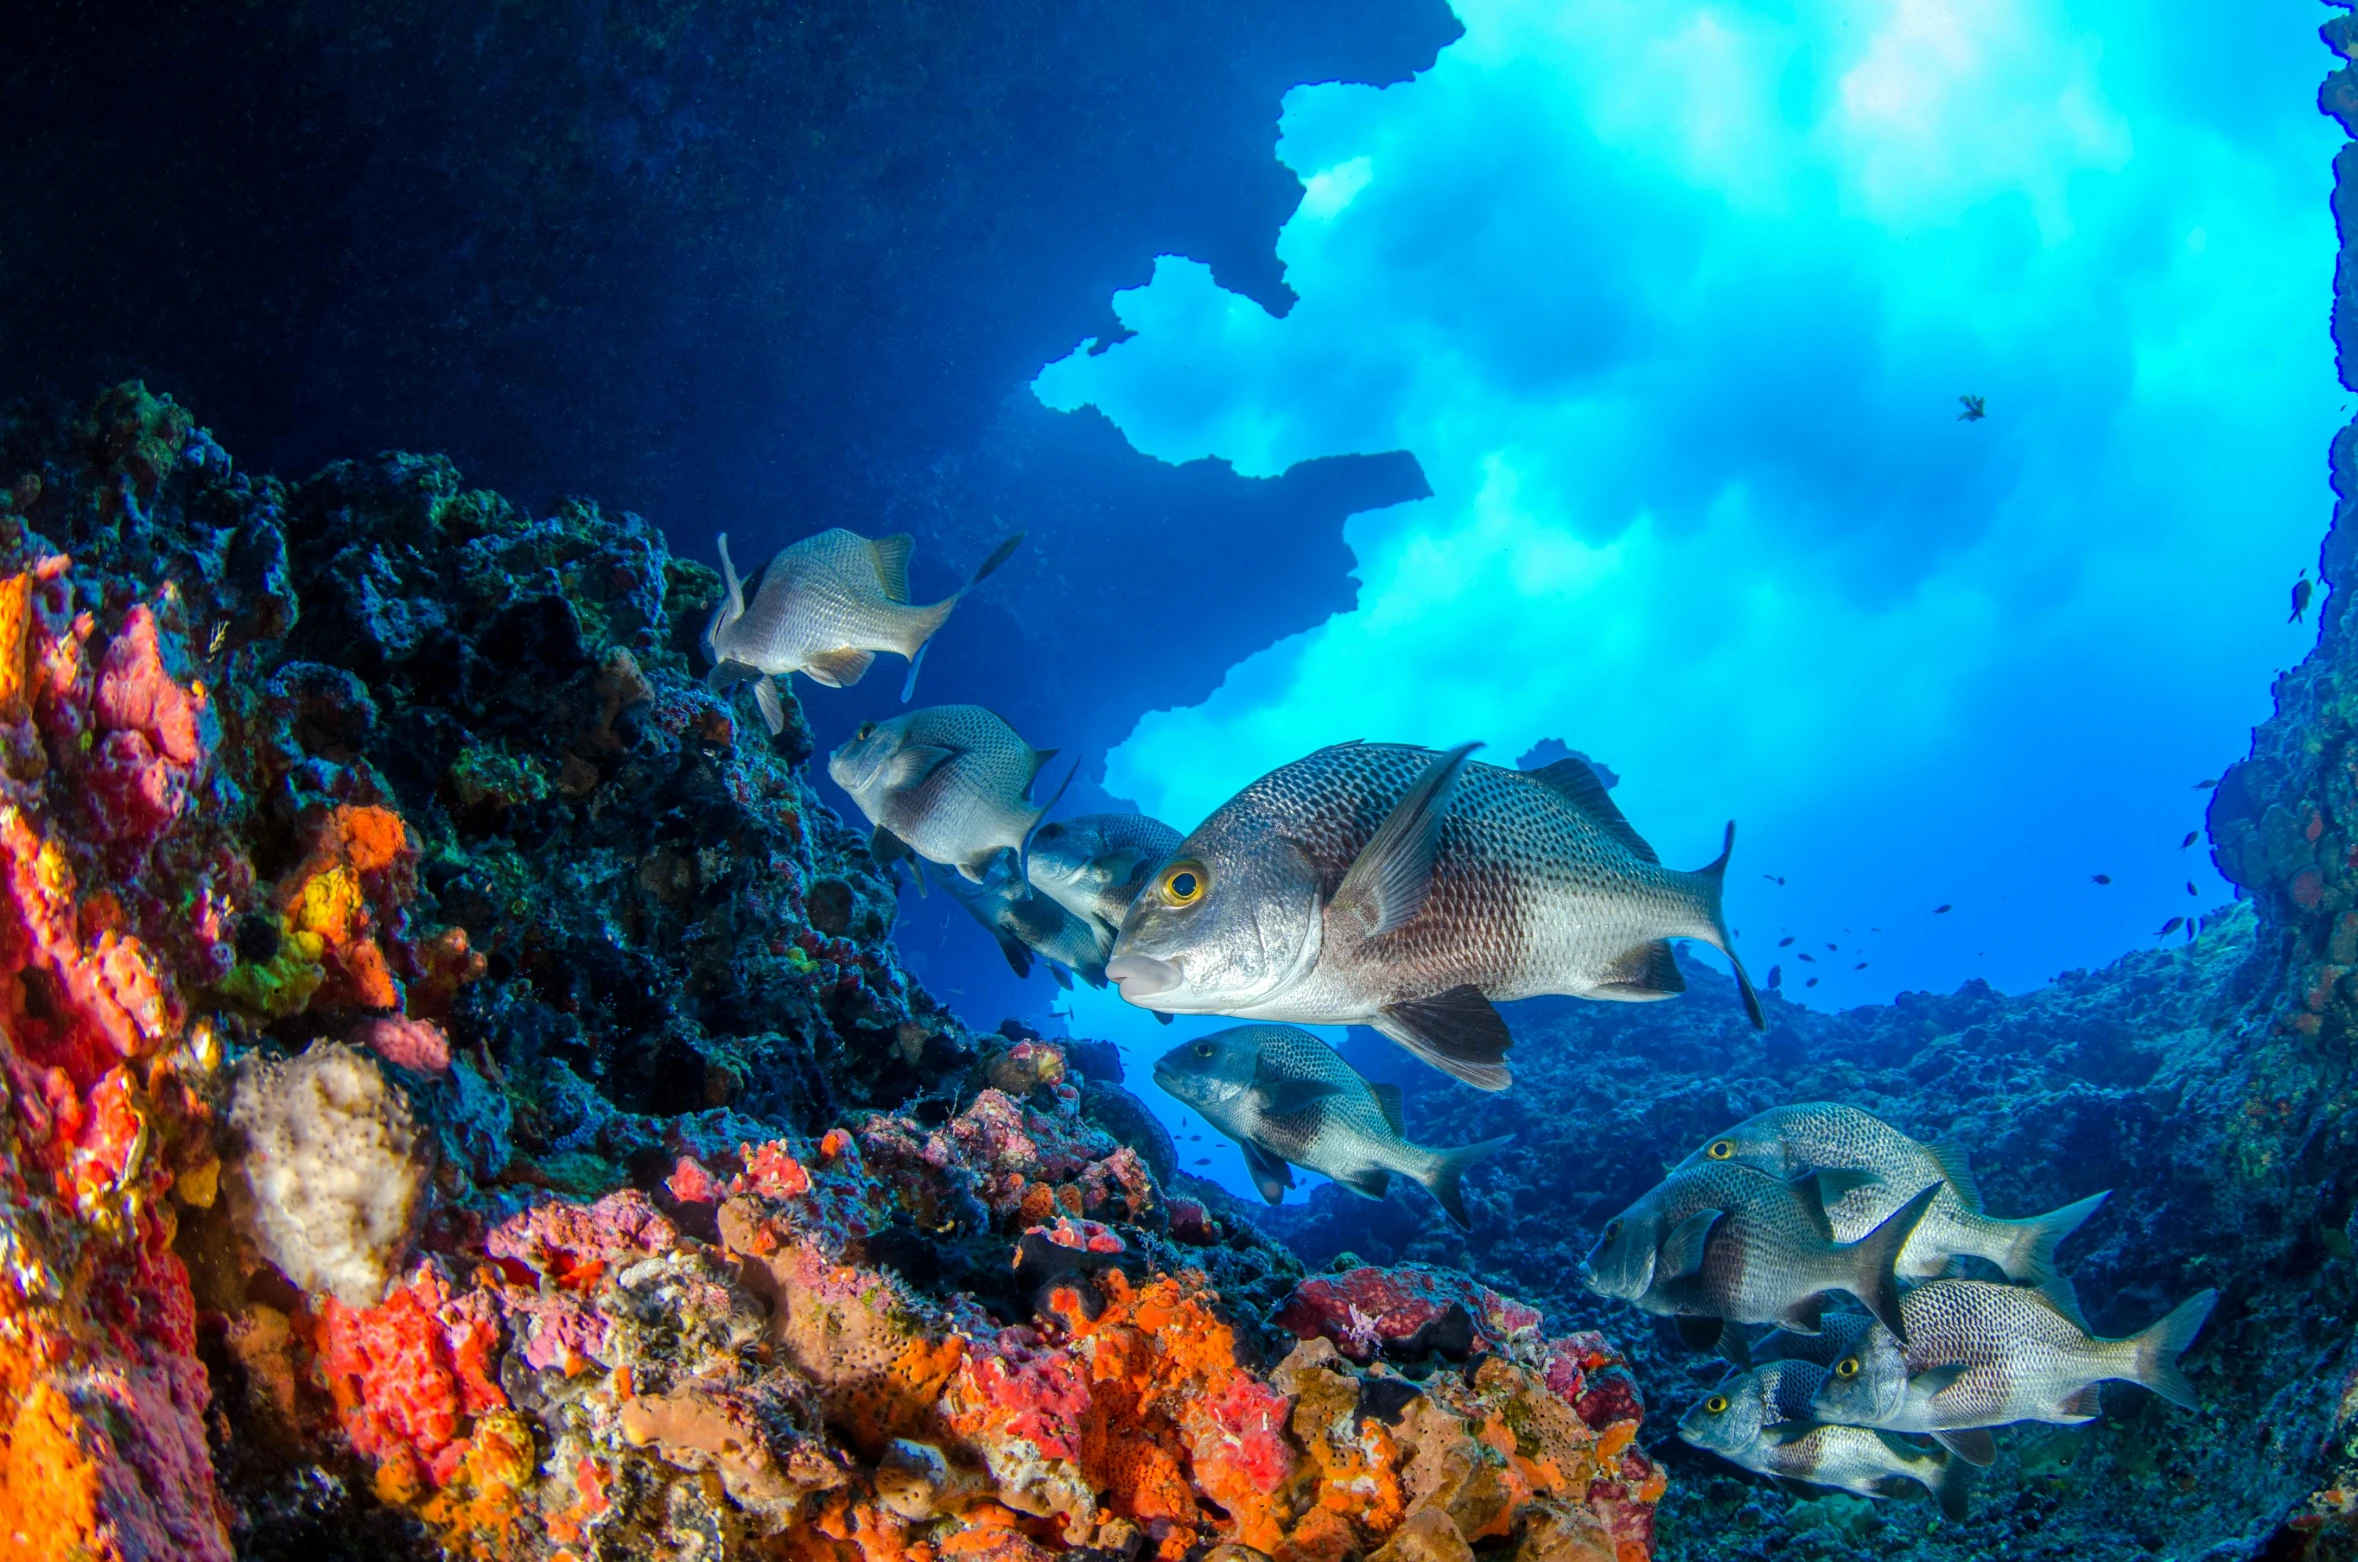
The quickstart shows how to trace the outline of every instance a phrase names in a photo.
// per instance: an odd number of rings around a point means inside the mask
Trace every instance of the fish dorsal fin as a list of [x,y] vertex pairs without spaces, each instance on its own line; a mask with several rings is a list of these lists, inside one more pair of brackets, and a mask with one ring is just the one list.
[[1334,895],[1334,908],[1357,922],[1361,937],[1372,938],[1393,931],[1422,912],[1429,893],[1451,794],[1475,745],[1466,744],[1434,758],[1412,782],[1346,871]]
[[1663,1280],[1682,1278],[1692,1275],[1702,1268],[1710,1234],[1726,1213],[1717,1208],[1697,1212],[1680,1221],[1662,1241],[1657,1256],[1657,1274]]
[[847,647],[809,655],[804,669],[814,680],[829,687],[842,688],[857,684],[874,660],[874,652]]
[[1968,1210],[1979,1214],[1983,1209],[1983,1203],[1970,1168],[1968,1150],[1955,1139],[1945,1137],[1929,1145],[1930,1152],[1958,1200]]
[[1386,1083],[1371,1083],[1370,1087],[1385,1121],[1393,1133],[1401,1138],[1406,1139],[1403,1110],[1403,1094],[1399,1086]]
[[896,534],[872,540],[869,544],[881,589],[890,601],[901,604],[909,603],[908,566],[914,540],[910,534]]
[[1660,860],[1651,845],[1642,838],[1617,807],[1594,770],[1585,760],[1568,757],[1524,774],[1576,806],[1643,861],[1658,865]]
[[1996,1449],[1993,1434],[1986,1428],[1949,1430],[1932,1430],[1929,1435],[1940,1445],[1956,1457],[1976,1467],[1986,1468],[1995,1463]]
[[1282,1203],[1285,1191],[1294,1185],[1290,1166],[1249,1139],[1240,1143],[1253,1183],[1268,1204],[1275,1205]]
[[1647,1001],[1673,996],[1686,990],[1687,984],[1676,963],[1670,943],[1665,939],[1637,945],[1605,969],[1591,997],[1629,1001]]
[[1475,1088],[1490,1091],[1505,1090],[1512,1080],[1504,1059],[1512,1039],[1500,1015],[1478,989],[1468,983],[1427,998],[1398,1001],[1381,1009],[1370,1023],[1384,1035],[1426,1061]]

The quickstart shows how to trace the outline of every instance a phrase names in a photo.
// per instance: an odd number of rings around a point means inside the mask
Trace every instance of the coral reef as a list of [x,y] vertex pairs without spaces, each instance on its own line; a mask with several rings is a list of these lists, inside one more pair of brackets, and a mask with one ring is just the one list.
[[26,1556],[276,1557],[358,1546],[373,1555],[478,1558],[1198,1557],[1215,1548],[1289,1562],[1472,1554],[1640,1562],[1664,1482],[1634,1443],[1642,1412],[1620,1360],[1598,1335],[1545,1338],[1533,1310],[1450,1276],[1410,1271],[1310,1279],[1209,1187],[1168,1188],[1174,1156],[1108,1049],[970,1031],[899,967],[890,886],[803,778],[811,741],[797,720],[773,741],[691,677],[683,653],[717,587],[637,519],[573,500],[537,520],[432,460],[390,454],[291,485],[244,475],[178,407],[131,385],[75,416],[12,414],[0,434],[0,854],[5,854],[7,1311],[21,1349],[0,1376],[0,1530]]

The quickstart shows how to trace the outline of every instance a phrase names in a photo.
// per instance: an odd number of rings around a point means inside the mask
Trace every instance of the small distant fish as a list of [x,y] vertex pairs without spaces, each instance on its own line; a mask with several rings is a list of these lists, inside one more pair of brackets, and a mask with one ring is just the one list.
[[749,680],[772,734],[784,728],[784,705],[772,680],[800,672],[829,687],[847,687],[861,680],[879,650],[901,654],[911,662],[901,698],[910,699],[925,648],[966,592],[1002,566],[1024,539],[1020,532],[1002,541],[956,594],[922,608],[909,602],[907,567],[914,540],[906,533],[870,541],[842,528],[831,528],[787,546],[767,563],[748,604],[729,554],[726,535],[718,539],[726,592],[707,625],[704,648],[715,664],[707,682],[716,689]]
[[1960,395],[1958,399],[1963,409],[1958,415],[1958,421],[1979,422],[1986,416],[1985,397],[1978,395]]
[[2306,612],[2311,602],[2314,588],[2304,568],[2290,590],[2291,613],[2287,624],[2304,622]]
[[1760,876],[1780,886],[1784,886],[1787,882],[1786,877],[1772,874],[1764,873]]
[[2193,789],[2202,790],[2216,788],[2219,784],[2219,778],[2209,778],[2193,783]]
[[1816,1398],[1819,1418],[1897,1431],[1934,1434],[2032,1421],[2075,1425],[2100,1413],[2099,1382],[2118,1379],[2141,1384],[2182,1408],[2197,1409],[2196,1395],[2178,1363],[2215,1307],[2217,1292],[2204,1289],[2138,1335],[2119,1339],[2093,1337],[2031,1290],[1991,1282],[1941,1279],[1916,1288],[1901,1300],[1908,1327],[1904,1343],[1880,1325],[1870,1330],[1859,1350],[1836,1361]]
[[1210,1158],[1199,1158],[1192,1163],[1197,1166],[1208,1166],[1212,1164]]
[[1399,1087],[1369,1083],[1324,1042],[1304,1030],[1284,1025],[1245,1025],[1214,1033],[1174,1047],[1153,1065],[1156,1083],[1241,1145],[1256,1187],[1268,1203],[1278,1204],[1293,1183],[1289,1163],[1322,1173],[1364,1198],[1383,1199],[1393,1172],[1423,1183],[1459,1227],[1469,1225],[1459,1185],[1464,1171],[1512,1141],[1509,1135],[1453,1149],[1429,1149],[1406,1139]]
[[[1815,1332],[1830,1294],[1852,1295],[1889,1325],[1900,1316],[1896,1262],[1938,1192],[1928,1186],[1860,1240],[1836,1244],[1815,1178],[1788,1181],[1751,1168],[1708,1160],[1678,1168],[1636,1203],[1607,1223],[1580,1272],[1588,1288],[1653,1313],[1725,1323],[1773,1322],[1801,1333]],[[1682,1333],[1695,1348],[1710,1348],[1722,1331],[1708,1327]]]
[[1796,951],[1796,959],[1804,962],[1815,963],[1815,956],[1809,952],[1805,951]]
[[1135,813],[1084,815],[1045,824],[1034,834],[1029,861],[1031,883],[1076,915],[1092,918],[1117,930],[1134,896],[1180,844],[1180,832],[1160,821]]
[[1944,903],[1934,908],[1932,914],[1936,915],[1947,914],[1953,909],[1951,904]]
[[1034,780],[1057,750],[1034,750],[995,714],[980,706],[956,705],[918,709],[887,721],[866,723],[829,757],[829,775],[853,798],[877,830],[878,857],[889,860],[903,848],[928,861],[954,867],[969,880],[978,883],[998,850],[1014,847],[1021,866],[1032,833],[1056,798],[1036,808],[1025,800]]
[[[1327,747],[1255,780],[1196,828],[1129,907],[1107,968],[1128,1002],[1146,1008],[1301,1023],[1368,1024],[1419,1057],[1479,1089],[1504,1089],[1512,1079],[1504,1059],[1511,1038],[1492,1001],[1555,993],[1613,1001],[1665,999],[1685,989],[1668,940],[1693,937],[1732,952],[1720,899],[1734,828],[1719,859],[1694,873],[1668,870],[1622,814],[1586,761],[1570,758],[1527,772],[1470,762],[1471,744],[1443,753],[1403,744],[1349,743]],[[1740,994],[1756,1029],[1766,1024],[1741,962],[1730,953]]]
[[1796,940],[1795,936],[1789,935],[1779,941],[1778,947],[1783,948],[1792,945]]
[[1838,946],[1835,942],[1828,941],[1825,946],[1829,952],[1838,952]]
[[2091,882],[2100,885],[2111,885],[2112,879],[2108,874],[2096,873],[2091,876]]
[[1106,986],[1103,964],[1112,942],[1112,930],[1104,924],[1077,915],[1047,896],[1036,891],[1020,877],[1015,851],[1003,847],[990,861],[979,882],[969,883],[961,873],[947,876],[945,888],[952,897],[992,934],[1018,977],[1029,977],[1034,952],[1051,962],[1050,973],[1060,987],[1071,987],[1068,971],[1097,989]]
[[2040,1288],[2076,1318],[2077,1302],[2056,1261],[2056,1250],[2105,1200],[2102,1193],[2040,1216],[2008,1220],[1985,1214],[1965,1150],[1954,1143],[1918,1141],[1863,1110],[1837,1102],[1810,1102],[1770,1108],[1713,1137],[1678,1163],[1677,1171],[1725,1163],[1786,1181],[1813,1174],[1835,1240],[1849,1243],[1867,1235],[1923,1189],[1936,1189],[1936,1197],[1899,1256],[1895,1270],[1901,1280],[1925,1280],[1944,1274],[1955,1257],[1973,1257],[1989,1262],[2013,1280]]
[[1863,970],[1868,968],[1869,962],[1862,961],[1855,966],[1853,970]]
[[1781,965],[1773,965],[1769,971],[1765,985],[1768,990],[1778,990],[1781,986],[1782,976]]
[[2199,831],[2188,831],[2181,843],[2181,851],[2189,848],[2195,843],[2200,833]]
[[1813,988],[1819,984],[1819,978],[1812,976],[1807,979],[1805,983],[1805,988]]
[[2190,897],[2194,897],[2199,896],[2199,891],[2196,886],[2191,880],[2186,883],[2186,891]]
[[2181,916],[2173,916],[2164,923],[2159,930],[2157,936],[2166,936],[2178,930],[2184,923],[2186,919]]
[[1864,1428],[1824,1424],[1788,1413],[1799,1384],[1824,1371],[1804,1363],[1776,1362],[1729,1380],[1682,1415],[1677,1430],[1682,1441],[1722,1456],[1745,1470],[1783,1481],[1797,1481],[1872,1497],[1892,1497],[1919,1485],[1933,1495],[1948,1518],[1961,1521],[1966,1515],[1971,1469],[1942,1452],[1917,1449],[1887,1434]]

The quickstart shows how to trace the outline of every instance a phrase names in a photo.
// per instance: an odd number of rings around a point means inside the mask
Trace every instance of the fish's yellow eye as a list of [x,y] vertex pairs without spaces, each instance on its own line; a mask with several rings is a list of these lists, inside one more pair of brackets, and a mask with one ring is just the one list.
[[1730,1400],[1725,1395],[1714,1395],[1706,1401],[1704,1407],[1707,1413],[1716,1415],[1725,1413],[1730,1407]]
[[1200,1041],[1192,1046],[1192,1050],[1197,1057],[1204,1058],[1211,1058],[1217,1049],[1209,1041]]
[[864,741],[872,737],[876,729],[876,723],[871,721],[862,724],[855,733],[855,741]]
[[1734,1141],[1727,1139],[1720,1139],[1709,1145],[1705,1154],[1712,1160],[1725,1161],[1732,1157],[1735,1149]]
[[1855,1354],[1844,1358],[1837,1362],[1833,1370],[1836,1376],[1845,1380],[1855,1378],[1862,1369],[1861,1361]]
[[1174,865],[1165,871],[1158,885],[1158,894],[1170,906],[1183,908],[1199,901],[1208,889],[1208,873],[1199,863],[1188,862]]

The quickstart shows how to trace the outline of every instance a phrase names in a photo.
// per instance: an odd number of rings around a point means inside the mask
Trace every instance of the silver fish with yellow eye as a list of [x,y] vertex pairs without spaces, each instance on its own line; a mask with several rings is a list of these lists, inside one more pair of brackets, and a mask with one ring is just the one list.
[[1814,1367],[1795,1374],[1796,1363],[1775,1363],[1729,1380],[1682,1415],[1677,1428],[1681,1440],[1715,1453],[1746,1470],[1786,1483],[1828,1487],[1873,1498],[1894,1497],[1920,1486],[1938,1501],[1945,1516],[1958,1521],[1966,1515],[1971,1467],[1940,1452],[1914,1448],[1883,1431],[1817,1422],[1795,1412],[1797,1393]]
[[[2216,1304],[2216,1291],[2201,1291],[2143,1332],[2119,1340],[2094,1337],[2027,1288],[1970,1280],[1940,1280],[1918,1287],[1902,1298],[1905,1341],[1880,1326],[1870,1330],[1859,1349],[1835,1361],[1814,1402],[1820,1419],[1957,1439],[1957,1434],[2024,1421],[2077,1424],[2100,1414],[2099,1383],[2111,1380],[2137,1382],[2182,1408],[2196,1408],[2197,1398],[2177,1359],[2189,1347]],[[1986,1462],[1987,1440],[1967,1437],[1960,1443],[1977,1462]]]
[[[1696,873],[1668,871],[1613,803],[1591,767],[1575,757],[1529,773],[1469,762],[1472,744],[1444,753],[1404,744],[1349,743],[1326,748],[1257,779],[1196,828],[1127,911],[1108,971],[1129,1002],[1151,1009],[1311,1024],[1366,1024],[1466,1083],[1492,1091],[1508,1086],[1508,1033],[1492,1002],[1552,993],[1628,1002],[1663,999],[1685,989],[1668,940],[1685,936],[1732,950],[1720,904],[1727,855]],[[1760,1008],[1739,962],[1735,971],[1748,1014],[1761,1025]]]
[[886,721],[866,723],[828,758],[829,776],[850,795],[876,829],[877,857],[888,862],[904,850],[922,860],[953,867],[970,882],[980,883],[998,851],[1014,849],[1021,872],[1030,837],[1056,798],[1034,807],[1027,796],[1040,771],[1057,751],[1032,749],[1003,719],[981,706],[957,705],[923,708]]
[[1292,1184],[1289,1163],[1322,1173],[1364,1198],[1382,1199],[1395,1172],[1422,1184],[1460,1228],[1469,1224],[1459,1185],[1464,1172],[1511,1141],[1511,1134],[1462,1147],[1435,1149],[1406,1138],[1399,1087],[1368,1082],[1321,1039],[1290,1025],[1245,1025],[1213,1033],[1172,1048],[1153,1067],[1156,1084],[1241,1145],[1257,1189],[1273,1205]]
[[716,690],[750,681],[766,724],[773,735],[784,728],[784,706],[773,680],[800,672],[831,688],[858,683],[879,651],[902,654],[910,663],[901,698],[910,699],[926,646],[966,593],[1006,562],[1024,538],[1020,532],[1002,542],[955,593],[940,602],[922,606],[910,604],[907,571],[913,540],[907,533],[871,540],[838,527],[797,541],[775,555],[762,570],[749,603],[730,557],[725,534],[719,540],[725,592],[708,623],[704,646],[714,665],[707,683]]
[[1103,963],[1111,943],[1111,929],[1093,919],[1078,916],[1023,881],[1014,850],[1002,849],[992,857],[979,882],[969,883],[962,874],[947,875],[944,885],[951,897],[991,933],[1017,977],[1029,977],[1035,953],[1048,963],[1049,974],[1058,986],[1069,989],[1075,974],[1094,988],[1106,986]]
[[2056,1264],[2056,1248],[2100,1207],[2107,1195],[2099,1193],[2043,1215],[2013,1220],[1986,1215],[1962,1147],[1918,1141],[1854,1106],[1819,1102],[1773,1107],[1714,1137],[1678,1163],[1680,1169],[1713,1162],[1747,1166],[1786,1180],[1815,1170],[1837,1241],[1855,1241],[1927,1186],[1942,1188],[1900,1257],[1896,1272],[1904,1280],[1921,1281],[1943,1276],[1956,1256],[1982,1257],[2014,1280],[2037,1287],[2067,1318],[2080,1318],[2074,1289]]

